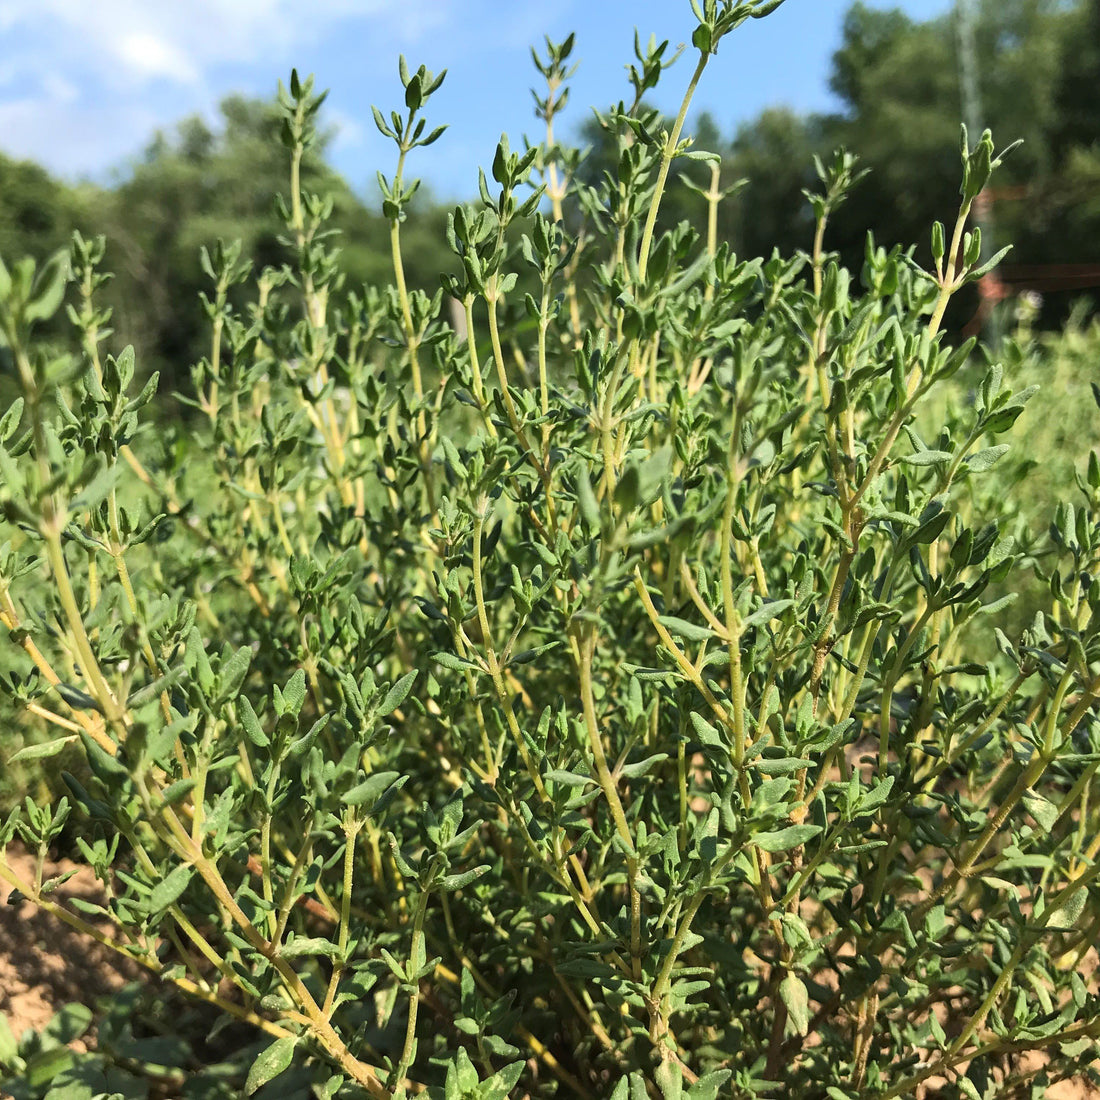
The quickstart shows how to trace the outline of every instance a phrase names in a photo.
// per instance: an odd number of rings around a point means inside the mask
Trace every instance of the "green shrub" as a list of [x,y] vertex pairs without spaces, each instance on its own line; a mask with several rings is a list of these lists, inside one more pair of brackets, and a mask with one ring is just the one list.
[[1088,317],[1083,302],[1075,307],[1063,331],[1034,333],[1031,326],[1037,310],[1036,301],[1022,298],[1017,308],[1016,342],[1022,353],[1014,374],[1020,386],[1036,386],[1036,392],[1026,414],[1028,445],[1020,461],[1028,464],[1027,494],[1023,504],[1030,527],[1036,531],[1044,530],[1052,520],[1058,499],[1068,493],[1073,485],[1087,478],[1090,456],[1100,444],[1091,383],[1097,378],[1096,367],[1100,359],[1100,319]]
[[[1100,322],[1087,320],[1086,302],[1077,304],[1063,332],[1033,332],[1039,304],[1034,296],[1022,295],[1014,302],[1015,326],[1012,336],[1003,340],[996,354],[1018,394],[1031,393],[1018,429],[1026,438],[1026,446],[1012,448],[997,463],[989,476],[971,485],[972,506],[982,515],[996,510],[1001,531],[1015,537],[1018,551],[1035,569],[1017,569],[989,591],[999,597],[1012,591],[1018,597],[999,622],[1005,633],[1016,636],[1050,605],[1048,556],[1057,568],[1060,550],[1049,534],[1060,503],[1077,497],[1076,488],[1091,496],[1090,465],[1100,442],[1096,406],[1090,384],[1100,353]],[[944,423],[970,418],[989,359],[975,358],[917,409],[917,428],[925,437],[937,434]],[[991,637],[984,652],[975,638],[973,656],[984,660],[995,651]]]
[[[72,811],[84,822],[77,845],[104,885],[104,904],[55,901],[56,882],[0,877],[78,929],[94,914],[119,926],[118,948],[162,978],[271,1037],[244,1082],[249,1094],[297,1064],[320,1097],[420,1091],[443,1097],[897,1097],[940,1082],[938,1096],[1035,1096],[1046,1080],[1095,1071],[1099,999],[1086,957],[1097,935],[1098,807],[1097,462],[1092,458],[1075,504],[1059,504],[1045,561],[1048,605],[1018,638],[997,628],[1010,597],[989,599],[1026,565],[1001,527],[1011,502],[981,489],[1027,399],[998,363],[986,367],[973,398],[922,439],[916,416],[975,350],[948,344],[940,327],[951,294],[978,275],[979,237],[964,226],[998,159],[988,133],[963,150],[958,218],[932,230],[935,271],[869,244],[861,288],[826,252],[827,222],[858,174],[850,155],[821,166],[810,254],[743,260],[691,225],[653,232],[672,160],[702,156],[680,134],[693,89],[723,35],[776,3],[696,2],[695,70],[671,132],[641,104],[668,60],[654,41],[630,71],[634,99],[603,116],[618,140],[618,165],[595,190],[574,183],[579,154],[550,141],[516,153],[502,139],[477,204],[455,209],[447,234],[463,274],[442,280],[466,324],[460,337],[437,296],[407,292],[400,253],[408,152],[432,139],[421,113],[442,78],[401,65],[405,109],[376,121],[398,146],[396,173],[382,180],[396,272],[392,288],[345,287],[324,197],[300,193],[298,170],[320,100],[295,74],[281,96],[292,178],[284,212],[288,266],[259,272],[248,311],[233,312],[228,291],[252,277],[233,246],[209,253],[211,352],[192,372],[202,425],[188,438],[146,418],[156,380],[138,390],[133,356],[99,357],[108,317],[95,306],[102,242],[74,241],[72,315],[84,338],[79,363],[34,344],[30,330],[62,305],[66,266],[0,268],[0,331],[25,396],[0,424],[5,534],[0,579],[10,713],[58,727],[21,759],[82,746],[89,771],[51,805],[28,800],[2,828],[44,854]],[[563,100],[571,38],[540,58],[548,135]]]

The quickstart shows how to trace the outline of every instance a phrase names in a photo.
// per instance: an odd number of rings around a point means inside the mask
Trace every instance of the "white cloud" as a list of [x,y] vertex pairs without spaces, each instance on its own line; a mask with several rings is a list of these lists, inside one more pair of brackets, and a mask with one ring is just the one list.
[[51,102],[58,104],[74,103],[79,97],[79,89],[73,82],[60,73],[56,72],[48,72],[40,75],[41,88]]
[[3,151],[18,158],[30,159],[68,177],[74,178],[98,172],[130,156],[155,128],[159,121],[155,113],[144,106],[131,104],[105,108],[81,106],[68,102],[44,99],[25,98],[0,101],[0,130]]
[[[0,148],[12,155],[35,158],[56,171],[98,173],[141,146],[156,125],[166,126],[189,110],[210,113],[216,100],[234,84],[250,84],[259,64],[270,78],[334,34],[356,34],[368,51],[382,39],[391,45],[412,44],[451,21],[460,10],[459,0],[311,0],[307,5],[298,0],[0,0],[0,31],[6,48],[0,51]],[[347,147],[363,143],[363,131],[346,118],[340,121],[339,143]]]
[[455,0],[409,0],[397,5],[385,0],[315,0],[307,5],[295,0],[103,0],[0,0],[0,27],[8,33],[22,31],[37,39],[35,53],[64,57],[84,71],[97,71],[111,82],[141,84],[158,78],[185,84],[196,82],[214,64],[241,64],[276,57],[326,34],[338,21],[380,21],[400,38],[413,39],[452,17]]
[[123,62],[135,77],[164,78],[185,83],[198,82],[199,70],[185,54],[157,35],[147,31],[132,31],[122,36],[117,42],[116,57]]
[[366,139],[367,133],[362,123],[357,119],[343,111],[336,108],[329,107],[326,113],[326,123],[336,130],[332,145],[339,150],[348,150],[362,147]]

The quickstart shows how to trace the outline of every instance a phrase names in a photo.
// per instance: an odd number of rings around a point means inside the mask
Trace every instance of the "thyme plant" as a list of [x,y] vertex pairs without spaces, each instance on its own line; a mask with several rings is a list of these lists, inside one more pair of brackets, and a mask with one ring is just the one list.
[[[1075,498],[1059,504],[1042,554],[1023,554],[1001,530],[1007,501],[987,488],[1027,399],[991,351],[952,343],[940,327],[951,296],[985,271],[969,213],[1000,160],[989,133],[961,141],[961,204],[931,231],[931,267],[871,241],[855,276],[828,252],[828,220],[861,173],[848,153],[817,166],[816,231],[805,255],[738,258],[707,224],[661,226],[661,196],[678,159],[712,161],[709,213],[725,195],[718,162],[683,135],[694,90],[725,35],[778,0],[694,0],[693,71],[671,124],[643,103],[669,65],[666,42],[637,43],[628,97],[599,116],[618,149],[614,170],[593,190],[575,179],[583,154],[560,145],[554,127],[566,98],[572,37],[536,56],[543,141],[498,146],[476,202],[454,208],[447,234],[458,265],[433,296],[405,284],[401,241],[416,150],[440,136],[425,114],[444,75],[400,65],[404,106],[375,120],[395,145],[395,169],[379,177],[391,230],[392,286],[346,286],[325,198],[299,186],[323,97],[295,74],[280,92],[290,189],[278,200],[288,261],[255,273],[233,244],[204,250],[211,346],[192,372],[194,419],[181,426],[157,421],[154,378],[140,386],[132,352],[104,353],[111,317],[96,303],[105,243],[75,238],[69,260],[0,266],[0,334],[23,395],[0,419],[3,526],[0,577],[6,707],[34,737],[8,761],[72,759],[55,801],[26,799],[0,829],[43,857],[66,825],[103,888],[102,903],[57,900],[58,880],[24,879],[0,859],[0,875],[28,900],[271,1039],[246,1075],[250,1095],[297,1063],[313,1066],[314,1095],[631,1098],[820,1097],[1036,1096],[1045,1082],[1094,1071],[1100,1015],[1096,981],[1100,655],[1100,465],[1094,452]],[[965,363],[985,363],[979,387],[926,439],[915,428],[920,409]],[[1025,631],[1010,638],[997,626],[1015,575],[1038,569],[1050,598]],[[82,342],[75,358],[35,342],[34,328],[65,305]],[[452,328],[443,294],[458,302],[466,331]]]

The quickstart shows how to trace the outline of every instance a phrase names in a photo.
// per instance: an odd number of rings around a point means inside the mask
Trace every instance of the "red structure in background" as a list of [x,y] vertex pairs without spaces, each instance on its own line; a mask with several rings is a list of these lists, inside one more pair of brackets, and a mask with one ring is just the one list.
[[[981,277],[978,283],[979,303],[977,311],[963,330],[965,336],[976,335],[984,328],[996,303],[1028,291],[1039,293],[1077,289],[1084,290],[1100,286],[1100,264],[1076,263],[1072,264],[1016,265],[1003,265]],[[1019,200],[1029,197],[1029,188],[1025,186],[993,188],[981,193],[975,201],[975,217],[979,225],[991,221],[992,208],[995,202]]]

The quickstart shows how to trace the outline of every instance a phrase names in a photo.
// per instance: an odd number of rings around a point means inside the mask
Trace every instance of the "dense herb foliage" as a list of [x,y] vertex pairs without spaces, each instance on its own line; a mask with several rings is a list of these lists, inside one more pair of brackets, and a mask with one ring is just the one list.
[[[717,209],[718,236],[741,256],[803,249],[812,236],[812,214],[801,199],[802,189],[815,186],[813,159],[844,145],[872,170],[830,220],[829,249],[858,272],[868,228],[883,242],[922,243],[917,257],[926,263],[926,226],[952,208],[959,178],[953,146],[964,95],[959,83],[959,27],[953,5],[933,20],[913,21],[894,8],[854,1],[833,5],[844,17],[828,74],[838,113],[804,114],[773,106],[729,131],[717,122],[728,117],[723,81],[710,74],[692,108],[710,105],[718,118],[701,113],[691,123],[698,146],[721,153],[725,180],[746,183]],[[194,114],[153,135],[136,159],[113,167],[111,185],[67,184],[36,165],[0,156],[0,256],[45,258],[68,241],[73,229],[107,238],[106,266],[114,278],[100,293],[100,304],[112,307],[112,335],[102,349],[116,354],[132,343],[142,372],[161,371],[160,406],[187,384],[187,368],[208,342],[198,296],[206,281],[199,263],[199,245],[239,238],[256,268],[283,262],[270,197],[285,186],[285,156],[276,139],[281,120],[274,98],[251,99],[232,94],[220,102],[215,120]],[[1090,199],[1100,188],[1100,50],[1100,0],[990,0],[971,4],[983,119],[993,132],[1026,139],[1022,151],[1007,162],[989,193],[996,238],[1014,244],[1011,262],[997,269],[1006,286],[1042,291],[1041,328],[1060,327],[1077,295],[1089,290],[1100,245],[1100,209]],[[341,270],[353,283],[386,281],[390,254],[372,175],[342,181],[334,170],[338,115],[321,110],[318,138],[302,162],[303,188],[334,197],[331,225],[341,233]],[[443,234],[446,212],[423,186],[401,232],[408,285],[433,291],[453,260]],[[657,226],[666,230],[687,219],[701,228],[707,218],[707,165],[678,162],[663,195]],[[578,133],[577,144],[590,147],[577,176],[594,187],[617,160],[616,135],[574,105],[558,122],[557,135]],[[984,299],[970,286],[956,295],[948,314],[949,328],[966,326]],[[477,177],[435,179],[449,193],[474,194]],[[11,380],[0,374],[0,404],[16,396]],[[37,334],[61,339],[65,317]],[[493,59],[476,52],[463,58],[467,65]],[[102,178],[104,166],[85,168]]]
[[[446,236],[459,265],[434,297],[406,288],[401,242],[415,148],[436,138],[423,113],[443,76],[400,66],[405,107],[375,120],[396,145],[396,170],[382,179],[395,275],[390,288],[345,286],[326,196],[302,193],[300,172],[321,98],[295,74],[280,93],[291,186],[281,202],[288,263],[253,273],[234,245],[204,251],[211,348],[192,373],[199,426],[178,437],[144,428],[157,381],[138,389],[133,355],[100,356],[110,318],[97,303],[103,242],[75,239],[69,264],[0,267],[0,333],[24,395],[0,420],[5,525],[0,590],[8,713],[54,728],[14,755],[26,762],[81,750],[55,802],[26,800],[1,829],[43,855],[72,817],[82,821],[78,847],[105,887],[103,904],[57,902],[55,882],[0,871],[23,895],[78,929],[98,915],[118,924],[120,952],[270,1038],[242,1082],[248,1095],[305,1072],[317,1096],[564,1097],[854,1097],[1039,1095],[1044,1081],[1089,1072],[1100,1022],[1090,951],[1097,934],[1100,640],[1097,636],[1100,464],[1091,455],[1075,501],[1058,504],[1047,543],[1021,550],[1003,528],[1011,506],[989,481],[1031,392],[972,343],[953,348],[940,328],[953,293],[982,274],[969,212],[999,161],[988,133],[961,147],[961,206],[931,232],[933,271],[869,241],[858,279],[829,256],[827,223],[860,172],[844,151],[821,166],[808,253],[743,260],[718,245],[714,225],[654,231],[673,160],[702,157],[681,132],[693,91],[722,37],[776,2],[695,0],[694,73],[670,131],[641,105],[670,59],[654,41],[631,70],[631,98],[601,116],[618,145],[613,167],[595,188],[576,181],[580,155],[553,142],[573,41],[546,44],[538,106],[548,141],[516,152],[502,139],[475,205],[455,209]],[[918,415],[961,367],[982,364],[973,397],[921,434]],[[33,328],[61,309],[70,267],[69,311],[85,348],[77,362],[33,341]],[[1016,637],[997,627],[1025,569],[1044,578],[1045,605]],[[716,162],[706,200],[714,212],[725,185]],[[242,1083],[220,1082],[200,1095],[234,1096]]]

